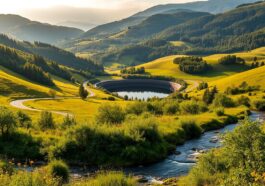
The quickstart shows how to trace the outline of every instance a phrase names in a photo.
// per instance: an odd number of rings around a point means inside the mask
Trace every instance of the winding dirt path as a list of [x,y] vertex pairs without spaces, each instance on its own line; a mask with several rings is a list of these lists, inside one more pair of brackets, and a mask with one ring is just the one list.
[[[76,97],[60,97],[52,98],[48,97],[50,98],[32,98],[16,100],[10,102],[10,105],[13,107],[23,110],[25,110],[37,112],[41,112],[44,110],[32,108],[24,105],[25,102],[31,101],[48,100],[58,100],[70,98],[78,98]],[[87,81],[83,83],[84,88],[88,91],[89,95],[88,97],[94,97],[95,95],[95,93],[87,86],[88,82],[89,81]],[[73,116],[73,114],[67,112],[59,111],[49,111],[52,113],[64,116]]]

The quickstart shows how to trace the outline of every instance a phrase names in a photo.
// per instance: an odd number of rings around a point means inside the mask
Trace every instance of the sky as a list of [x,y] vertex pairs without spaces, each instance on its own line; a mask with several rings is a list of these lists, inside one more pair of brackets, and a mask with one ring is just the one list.
[[135,13],[143,10],[152,6],[160,4],[175,3],[180,3],[196,1],[197,0],[0,0],[0,14],[17,14],[29,18],[29,19],[54,24],[77,24],[97,25],[108,22],[121,19],[129,16]]

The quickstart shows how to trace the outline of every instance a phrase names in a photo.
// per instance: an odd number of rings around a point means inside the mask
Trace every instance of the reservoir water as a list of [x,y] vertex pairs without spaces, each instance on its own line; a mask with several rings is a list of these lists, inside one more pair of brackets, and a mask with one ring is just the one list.
[[127,95],[129,99],[135,99],[135,98],[143,100],[143,99],[146,100],[149,98],[157,97],[158,98],[164,98],[168,96],[170,94],[166,93],[151,91],[120,91],[116,93],[119,94],[117,95],[124,97]]

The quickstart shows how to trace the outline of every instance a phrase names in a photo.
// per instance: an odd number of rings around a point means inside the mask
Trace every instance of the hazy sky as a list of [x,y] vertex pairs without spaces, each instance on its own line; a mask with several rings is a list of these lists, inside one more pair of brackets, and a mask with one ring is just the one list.
[[107,22],[120,19],[128,16],[152,6],[159,4],[176,3],[190,2],[195,0],[0,0],[0,14],[7,14],[9,13],[14,14],[18,14],[34,20],[56,24],[57,23],[62,23],[67,21],[97,24],[101,24]]

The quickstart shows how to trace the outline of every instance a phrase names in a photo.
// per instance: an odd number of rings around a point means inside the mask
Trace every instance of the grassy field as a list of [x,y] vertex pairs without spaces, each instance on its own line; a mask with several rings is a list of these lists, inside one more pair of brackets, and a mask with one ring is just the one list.
[[[140,67],[145,67],[146,71],[151,74],[154,75],[161,75],[170,76],[183,79],[194,80],[207,81],[207,82],[216,80],[238,73],[247,70],[247,67],[236,65],[223,66],[218,64],[218,60],[222,57],[227,55],[229,54],[214,54],[216,55],[212,55],[204,57],[204,58],[208,63],[212,65],[213,69],[210,71],[206,73],[199,75],[193,75],[185,73],[179,70],[178,65],[174,64],[173,61],[176,57],[181,57],[181,55],[175,55],[162,58],[158,59],[142,65],[137,66]],[[265,59],[265,47],[261,48],[259,48],[249,52],[235,53],[238,57],[241,57],[245,59],[248,65],[252,62],[254,57],[257,57],[259,61],[264,61]],[[119,71],[115,71],[116,74]]]

